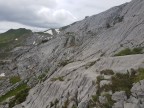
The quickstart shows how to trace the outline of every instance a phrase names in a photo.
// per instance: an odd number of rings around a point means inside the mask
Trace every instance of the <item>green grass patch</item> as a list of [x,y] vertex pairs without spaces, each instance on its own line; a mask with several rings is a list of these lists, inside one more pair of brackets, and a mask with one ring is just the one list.
[[46,76],[48,73],[50,69],[48,69],[50,68],[46,69],[43,73],[38,76],[38,79],[41,81],[45,81],[46,80]]
[[2,102],[9,98],[13,96],[15,96],[22,91],[30,87],[26,86],[28,85],[24,83],[22,84],[21,84],[15,88],[11,90],[5,94],[1,96],[0,97],[0,102]]
[[100,82],[100,81],[104,80],[104,76],[101,75],[97,76],[96,80],[97,79],[96,83],[99,84]]
[[[96,89],[97,88],[96,94],[92,96],[92,98],[89,103],[90,108],[96,107],[105,108],[111,108],[113,106],[114,102],[111,98],[111,95],[109,93],[111,90],[113,94],[114,93],[118,91],[125,91],[126,94],[128,98],[130,97],[131,93],[131,91],[130,91],[133,86],[133,84],[140,81],[140,80],[144,80],[144,69],[142,68],[141,68],[137,70],[131,69],[131,71],[126,73],[119,73],[113,74],[112,70],[111,72],[110,70],[110,74],[112,74],[111,79],[110,78],[111,82],[112,83],[106,84],[100,87],[100,82],[105,79],[104,78],[105,72],[107,75],[107,71],[101,71],[101,76],[100,74],[97,78],[96,87],[97,85]],[[106,91],[106,94],[102,96],[105,96],[107,100],[107,102],[103,104],[99,102],[99,96],[101,96],[103,92],[104,94]]]
[[17,37],[19,40],[20,37],[26,34],[33,33],[31,31],[23,28],[19,29],[16,30],[12,29],[4,33],[0,34],[0,46],[1,48],[6,46],[7,45],[11,42],[13,43],[13,42]]
[[62,75],[61,77],[53,78],[52,77],[51,81],[55,81],[59,80],[60,81],[64,81],[64,77]]
[[129,72],[125,74],[121,73],[117,73],[116,75],[112,76],[111,81],[113,83],[105,85],[102,87],[101,86],[101,91],[111,91],[111,89],[113,93],[117,91],[125,91],[128,97],[129,96],[130,96],[131,93],[130,90],[132,87],[134,82],[135,74],[130,74]]
[[85,65],[85,69],[87,69],[92,66],[97,62],[95,61],[91,61],[93,62],[90,62]]
[[20,76],[12,76],[12,78],[11,76],[9,80],[11,84],[16,84],[16,83],[21,81],[21,80]]
[[[14,48],[18,46],[24,45],[23,44],[25,41],[26,37],[30,35],[31,34],[32,34],[31,30],[23,29],[25,28],[21,28],[16,30],[12,29],[8,30],[7,32],[3,33],[0,34],[0,50],[1,52],[0,59],[4,59],[8,57],[4,54],[11,55],[10,51]],[[14,40],[17,38],[19,40]]]
[[143,68],[139,68],[141,69],[138,69],[138,74],[135,78],[134,82],[139,82],[140,80],[144,80],[144,69]]
[[62,108],[68,108],[69,104],[70,104],[70,100],[68,99],[64,102],[64,106],[63,104]]
[[114,102],[111,97],[113,97],[111,95],[107,93],[108,94],[104,94],[105,98],[106,96],[107,102],[102,105],[102,108],[112,108],[112,107],[114,103]]
[[24,88],[26,89],[22,90],[16,94],[14,98],[10,100],[9,104],[9,108],[11,108],[18,104],[19,104],[25,101],[27,96],[28,96],[29,92],[29,88]]
[[58,63],[59,68],[60,67],[63,67],[72,62],[73,61],[67,60],[65,60]]
[[122,56],[129,55],[138,54],[142,54],[143,52],[143,48],[139,47],[137,48],[132,48],[134,49],[127,48],[122,50],[113,56]]
[[[131,92],[130,91],[131,87],[132,89],[133,83],[136,83],[140,81],[140,80],[144,80],[144,69],[142,68],[141,68],[136,71],[133,70],[132,72],[128,72],[124,74],[125,73],[117,73],[111,77],[111,84],[107,84],[102,86],[101,89],[99,86],[99,91],[106,91],[104,92],[112,91],[113,93],[117,91],[125,91],[128,97],[129,95],[130,97]],[[97,81],[98,83],[96,84],[99,84],[102,79],[102,76],[98,76],[100,77],[97,77]],[[137,73],[139,74],[136,74]]]
[[92,95],[92,99],[94,102],[98,101],[99,97],[99,94],[95,94],[97,95]]
[[40,75],[39,74],[38,79],[41,81],[43,81],[46,76],[46,73],[44,73]]
[[133,48],[132,51],[133,54],[142,54],[143,52],[143,48],[139,47],[137,48]]
[[38,76],[39,81],[40,80],[41,80],[47,75],[44,73]]

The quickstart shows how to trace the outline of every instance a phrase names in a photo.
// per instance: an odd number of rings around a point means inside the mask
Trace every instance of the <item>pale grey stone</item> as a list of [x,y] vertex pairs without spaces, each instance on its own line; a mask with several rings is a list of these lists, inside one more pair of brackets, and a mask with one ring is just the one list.
[[[0,65],[0,73],[5,72],[6,76],[18,74],[23,79],[31,78],[32,77],[37,78],[41,74],[47,69],[49,69],[49,73],[46,73],[46,78],[44,82],[40,82],[36,85],[29,82],[30,86],[35,86],[30,91],[26,101],[19,105],[14,108],[17,108],[23,106],[26,108],[46,108],[49,104],[57,99],[59,100],[58,106],[62,106],[68,97],[71,101],[82,108],[95,92],[97,88],[95,84],[96,78],[100,73],[101,70],[107,69],[111,69],[115,72],[125,73],[132,68],[136,70],[137,69],[144,66],[144,54],[139,54],[123,56],[113,56],[117,53],[125,48],[144,47],[144,23],[144,0],[132,0],[132,2],[124,4],[120,6],[115,7],[100,14],[89,17],[83,20],[70,25],[64,29],[58,34],[54,31],[55,36],[49,36],[49,38],[36,34],[28,38],[24,46],[14,49],[13,52],[15,53],[14,58],[11,62]],[[113,94],[112,98],[117,101],[113,107],[116,108],[139,108],[139,106],[143,106],[144,101],[143,100],[144,81],[139,82],[141,83],[136,83],[131,90],[133,95],[136,99],[131,98],[128,100],[124,92],[117,92]],[[11,85],[6,80],[0,89],[0,94],[3,94],[11,88]],[[57,80],[62,77],[64,81]],[[47,42],[41,42],[47,38]],[[86,68],[86,64],[90,64],[88,68]],[[35,40],[35,45],[32,44]],[[130,100],[131,101],[127,103],[125,102]],[[95,60],[94,64],[91,63]],[[56,81],[52,80],[53,79],[57,79]],[[108,81],[110,78],[108,76]]]
[[112,95],[112,99],[116,101],[123,101],[127,100],[127,95],[126,97],[125,91],[119,91],[121,92],[116,92]]

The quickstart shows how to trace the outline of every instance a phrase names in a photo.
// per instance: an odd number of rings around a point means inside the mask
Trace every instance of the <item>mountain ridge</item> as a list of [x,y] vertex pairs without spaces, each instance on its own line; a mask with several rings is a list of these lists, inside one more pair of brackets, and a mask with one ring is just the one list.
[[[2,87],[4,88],[0,93],[5,96],[6,91],[12,90],[12,85],[8,83],[11,78],[11,76],[20,77],[21,81],[13,85],[17,87],[17,85],[21,84],[23,81],[31,88],[25,101],[17,104],[18,99],[13,97],[14,101],[10,101],[10,102],[14,108],[83,108],[143,108],[144,104],[143,98],[144,83],[144,79],[143,75],[144,69],[144,36],[143,32],[144,28],[143,22],[144,4],[144,0],[134,0],[129,3],[119,6],[112,8],[109,10],[100,14],[85,18],[84,20],[76,22],[68,26],[59,29],[60,33],[56,34],[50,39],[40,44],[35,45],[30,49],[24,53],[23,53],[12,62],[9,64],[5,64],[1,65],[1,68],[6,75],[6,77],[9,77],[5,83],[9,88]],[[4,104],[0,107],[7,108],[9,104]],[[8,69],[5,67],[10,67]]]

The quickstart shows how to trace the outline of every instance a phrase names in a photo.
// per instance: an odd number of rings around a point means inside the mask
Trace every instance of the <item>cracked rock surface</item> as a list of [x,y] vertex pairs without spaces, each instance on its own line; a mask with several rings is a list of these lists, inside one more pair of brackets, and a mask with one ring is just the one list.
[[[35,78],[40,75],[47,70],[46,76],[44,81],[40,81],[36,84],[31,89],[27,97],[25,102],[15,106],[14,108],[55,108],[55,106],[50,105],[58,99],[57,107],[61,108],[67,103],[68,103],[66,108],[72,108],[74,104],[77,108],[88,108],[88,103],[91,97],[95,93],[97,89],[95,85],[97,80],[96,77],[99,76],[102,70],[110,69],[114,71],[114,73],[127,73],[127,71],[133,69],[144,68],[144,54],[139,54],[120,56],[113,56],[118,52],[126,48],[131,48],[144,47],[144,0],[132,0],[131,2],[110,9],[102,13],[86,18],[71,25],[61,30],[59,34],[55,34],[50,40],[41,44],[36,45],[15,59],[12,63],[8,64],[8,68],[9,67],[15,66],[16,68],[7,71],[6,75],[11,72],[20,75],[22,79],[31,78],[29,77]],[[112,95],[113,100],[115,100],[114,106],[111,108],[144,108],[144,80],[142,80],[132,86],[131,90],[132,94],[129,99],[126,96],[124,91],[119,91]],[[104,80],[100,85],[106,84],[111,82]],[[0,108],[7,108],[7,106],[0,106]],[[108,75],[104,77],[108,79],[110,78]],[[101,100],[105,100],[105,99],[101,97]],[[33,81],[29,82],[32,84]]]

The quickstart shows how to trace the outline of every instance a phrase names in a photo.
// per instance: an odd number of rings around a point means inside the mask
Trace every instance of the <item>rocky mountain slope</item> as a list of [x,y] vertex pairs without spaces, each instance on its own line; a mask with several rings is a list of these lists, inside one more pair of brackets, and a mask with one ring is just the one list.
[[[13,56],[9,62],[1,62],[1,69],[0,73],[5,73],[5,76],[1,76],[1,88],[0,95],[1,93],[0,101],[1,105],[0,108],[74,108],[144,108],[144,35],[144,0],[132,0],[131,2],[110,9],[100,14],[85,18],[85,19],[59,29],[59,33],[58,34],[55,29],[54,33],[44,31],[51,34],[45,36],[47,39],[41,40],[39,36],[43,37],[44,33],[38,34],[33,33],[32,37],[28,37],[26,42],[35,44],[21,45],[12,50]],[[39,38],[35,40],[36,36]],[[22,50],[16,50],[20,48]]]

